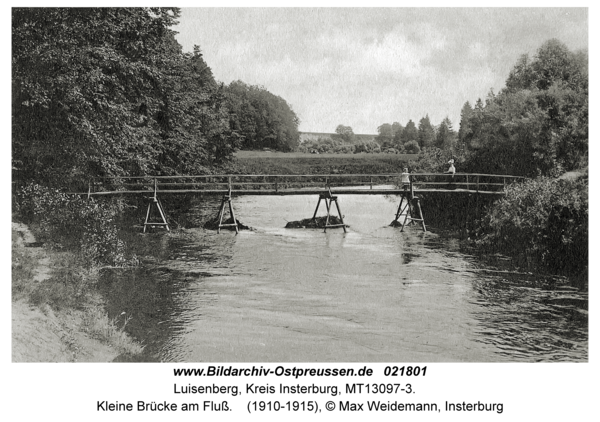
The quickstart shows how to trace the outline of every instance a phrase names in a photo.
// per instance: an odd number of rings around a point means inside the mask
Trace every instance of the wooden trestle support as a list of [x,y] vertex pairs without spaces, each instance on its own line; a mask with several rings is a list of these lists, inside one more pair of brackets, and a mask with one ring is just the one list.
[[[324,228],[324,232],[326,232],[327,228],[331,228],[342,227],[346,234],[346,228],[337,198],[337,196],[332,195],[331,189],[329,187],[327,192],[319,195],[319,199],[312,219],[314,222],[322,199],[324,200],[327,211],[327,215],[325,224]],[[340,224],[329,224],[331,205],[332,201],[335,203],[339,218],[341,222]]]
[[[143,232],[145,233],[148,226],[150,226],[153,228],[157,226],[160,227],[164,227],[168,231],[170,231],[169,225],[167,221],[166,215],[162,206],[157,196],[157,182],[155,178],[154,185],[154,192],[153,197],[149,197],[150,201],[148,205],[145,222],[144,221]],[[157,222],[151,222],[150,220],[152,207],[153,205],[156,207],[161,220]]]
[[420,198],[414,195],[413,185],[411,181],[409,190],[405,190],[401,195],[401,198],[395,218],[392,224],[396,223],[405,211],[405,214],[400,231],[403,231],[408,219],[410,219],[409,224],[416,222],[420,222],[425,233],[426,228],[420,202]]
[[[217,233],[220,233],[220,229],[223,227],[234,227],[237,235],[239,232],[238,225],[232,205],[232,201],[231,188],[229,188],[228,193],[223,196],[219,212],[217,218],[218,222]],[[223,224],[223,220],[225,209],[226,204],[227,204],[230,212],[233,223]]]

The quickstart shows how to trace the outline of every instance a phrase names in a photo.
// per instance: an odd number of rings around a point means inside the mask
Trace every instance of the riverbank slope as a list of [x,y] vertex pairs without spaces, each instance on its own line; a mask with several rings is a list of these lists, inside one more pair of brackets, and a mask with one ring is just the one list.
[[142,348],[127,337],[123,330],[116,327],[116,321],[109,320],[102,307],[102,298],[96,293],[90,292],[87,301],[77,308],[67,307],[54,307],[40,296],[52,291],[51,287],[56,281],[56,272],[64,268],[64,261],[69,253],[50,250],[37,243],[35,238],[27,226],[21,223],[12,222],[12,362],[111,362],[123,354],[135,354],[141,352]]

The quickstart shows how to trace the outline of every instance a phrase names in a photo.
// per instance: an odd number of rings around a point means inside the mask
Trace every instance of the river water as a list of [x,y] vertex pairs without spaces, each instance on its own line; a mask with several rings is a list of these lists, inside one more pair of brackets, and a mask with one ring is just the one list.
[[[146,346],[143,360],[186,362],[447,362],[588,361],[588,294],[561,282],[555,283],[530,275],[499,270],[462,251],[458,240],[437,234],[435,228],[425,233],[417,226],[408,226],[404,232],[388,226],[393,219],[399,198],[367,195],[339,195],[339,202],[349,230],[284,229],[286,222],[311,217],[318,198],[314,196],[249,196],[233,198],[237,218],[254,230],[239,233],[192,228],[134,236],[133,246],[143,263],[136,269],[104,272],[101,285],[108,302],[109,313],[121,326],[127,319],[127,330]],[[199,225],[217,214],[220,198],[198,199],[184,218]]]

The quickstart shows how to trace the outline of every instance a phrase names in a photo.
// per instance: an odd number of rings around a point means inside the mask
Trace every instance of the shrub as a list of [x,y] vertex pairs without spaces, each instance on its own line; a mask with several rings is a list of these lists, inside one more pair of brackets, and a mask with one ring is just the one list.
[[32,291],[31,281],[34,277],[36,260],[32,255],[31,251],[26,248],[17,246],[15,239],[19,238],[19,234],[13,230],[12,255],[12,291],[13,299],[22,295],[26,296]]
[[124,243],[118,236],[116,220],[121,210],[120,203],[107,201],[99,202],[93,199],[83,199],[79,196],[68,194],[36,184],[29,184],[18,190],[16,194],[16,210],[26,222],[35,224],[36,233],[41,240],[57,248],[75,248],[81,251],[90,262],[101,263],[118,266],[126,264]]
[[579,275],[587,273],[588,263],[588,182],[586,177],[575,181],[539,178],[507,187],[505,197],[495,203],[481,222],[477,232],[477,244],[488,251],[496,251],[516,256],[525,256],[528,263],[540,263],[551,270],[566,274]]
[[417,141],[410,141],[405,144],[404,143],[404,148],[407,154],[419,154],[421,150],[421,149],[418,144]]
[[90,305],[85,310],[82,320],[82,329],[92,337],[111,345],[115,347],[121,353],[131,355],[136,355],[143,352],[143,347],[133,341],[125,332],[125,328],[131,317],[119,316],[109,319],[102,307],[95,305]]

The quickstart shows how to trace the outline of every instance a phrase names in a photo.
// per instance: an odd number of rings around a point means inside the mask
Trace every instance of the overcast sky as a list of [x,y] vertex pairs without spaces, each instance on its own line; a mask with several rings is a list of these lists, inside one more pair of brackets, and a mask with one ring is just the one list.
[[435,126],[448,115],[457,131],[460,123],[460,110],[467,100],[473,105],[478,98],[484,99],[490,90],[499,91],[520,55],[528,52],[532,57],[545,40],[557,38],[573,50],[588,49],[588,9],[516,8],[509,9],[453,8],[445,9],[393,8],[184,8],[176,30],[184,51],[192,51],[194,44],[199,46],[216,79],[227,84],[234,80],[241,80],[248,84],[264,86],[268,91],[285,99],[300,118],[300,131],[333,132],[338,124],[350,125],[356,133],[375,134],[382,123],[400,122],[404,127],[410,118],[416,123],[427,114]]

